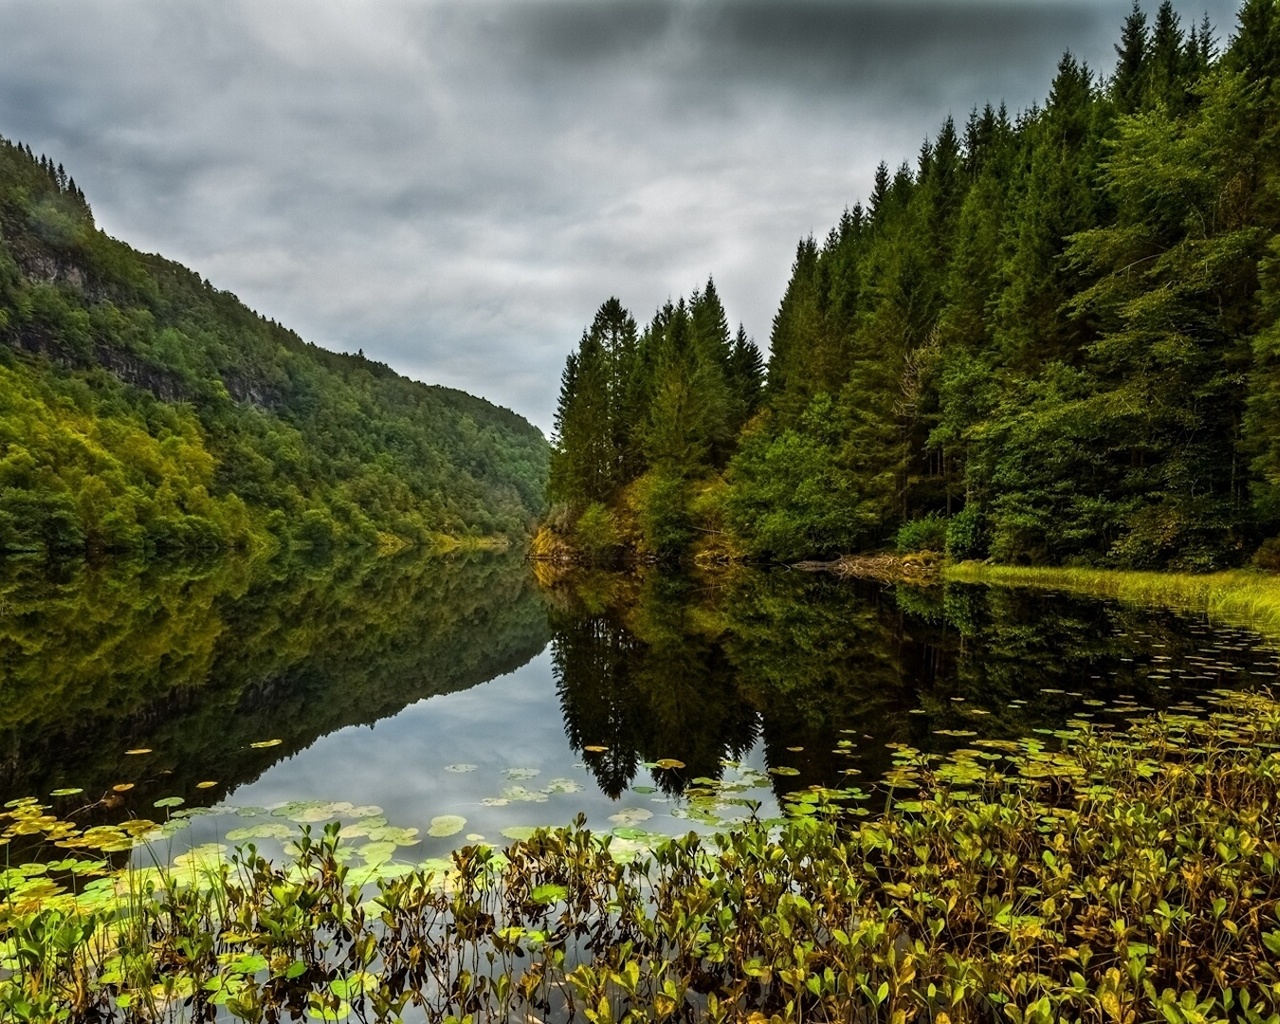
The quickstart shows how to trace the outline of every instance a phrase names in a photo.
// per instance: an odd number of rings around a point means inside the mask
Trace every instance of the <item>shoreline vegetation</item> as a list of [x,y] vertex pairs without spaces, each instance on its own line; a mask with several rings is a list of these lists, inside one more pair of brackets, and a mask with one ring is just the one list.
[[[416,842],[408,830],[316,824],[294,836],[282,862],[267,861],[253,846],[208,848],[167,861],[160,849],[169,824],[138,821],[86,831],[32,800],[12,801],[0,815],[5,842],[41,853],[0,873],[0,1014],[12,1021],[195,1020],[220,1009],[238,1019],[394,1020],[417,1011],[433,1021],[549,1020],[624,1021],[1004,1021],[1019,1024],[1059,1021],[1280,1021],[1280,817],[1280,702],[1267,694],[1221,694],[1205,713],[1149,717],[1135,704],[1129,729],[1105,734],[1084,720],[1023,740],[981,740],[946,757],[901,747],[885,780],[875,788],[799,792],[781,822],[754,821],[729,834],[654,840],[647,856],[623,840],[574,827],[533,833],[505,850],[465,846],[446,861],[399,864],[396,852]],[[112,866],[150,837],[154,865],[130,870]]]
[[1084,568],[1055,568],[1002,566],[971,562],[942,565],[939,573],[943,581],[1045,589],[1109,598],[1128,604],[1155,606],[1203,614],[1210,619],[1243,625],[1272,636],[1280,634],[1280,575],[1262,570],[1234,570],[1200,575],[1174,572],[1145,572]]

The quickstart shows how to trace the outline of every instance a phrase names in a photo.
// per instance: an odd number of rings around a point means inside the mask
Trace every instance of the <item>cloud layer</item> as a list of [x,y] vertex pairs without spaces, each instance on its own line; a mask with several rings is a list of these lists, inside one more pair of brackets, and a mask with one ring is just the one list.
[[[657,304],[714,277],[731,317],[764,343],[800,237],[827,232],[845,206],[865,197],[877,162],[910,159],[948,113],[960,120],[987,99],[1019,109],[1045,96],[1057,57],[1067,49],[1107,74],[1128,0],[461,0],[316,3],[312,0],[232,0],[217,4],[9,0],[0,9],[0,132],[62,161],[86,192],[104,229],[134,245],[176,258],[318,344],[367,353],[418,379],[456,386],[514,408],[549,430],[562,360],[602,300],[616,293],[642,322]],[[1234,25],[1233,3],[1211,0],[1207,11],[1223,41]],[[1177,4],[1184,19],[1200,20],[1202,4]]]

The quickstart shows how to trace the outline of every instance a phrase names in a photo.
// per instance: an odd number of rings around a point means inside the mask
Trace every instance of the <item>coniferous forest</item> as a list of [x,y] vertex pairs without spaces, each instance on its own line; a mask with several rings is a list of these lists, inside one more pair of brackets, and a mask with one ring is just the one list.
[[1135,6],[1122,23],[1114,67],[1093,69],[1066,53],[1053,71],[1046,101],[1018,114],[988,103],[958,122],[948,118],[912,159],[878,169],[867,200],[846,210],[824,239],[803,238],[772,327],[767,364],[741,330],[734,337],[713,283],[662,309],[641,329],[615,298],[604,303],[563,372],[550,484],[553,511],[540,544],[566,543],[593,558],[627,550],[648,557],[712,556],[793,559],[888,548],[945,550],[950,556],[1016,563],[1202,569],[1247,563],[1280,566],[1280,10],[1271,0],[1248,0],[1223,38],[1212,24],[1183,25],[1168,0],[1152,13]]
[[17,143],[0,140],[0,551],[37,551],[54,554],[177,553],[268,545],[326,549],[334,546],[415,544],[497,535],[524,536],[543,509],[548,447],[540,431],[520,416],[460,391],[416,383],[361,355],[329,353],[255,313],[190,270],[155,255],[143,255],[97,230],[86,196],[62,167]]

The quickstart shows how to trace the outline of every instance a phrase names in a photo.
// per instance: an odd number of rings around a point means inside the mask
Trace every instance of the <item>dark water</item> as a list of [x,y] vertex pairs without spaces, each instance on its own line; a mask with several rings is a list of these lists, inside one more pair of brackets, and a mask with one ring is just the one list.
[[[452,837],[424,837],[414,856],[436,855],[474,835],[497,840],[504,828],[565,823],[581,812],[596,826],[673,832],[776,811],[779,796],[795,788],[875,780],[898,742],[933,749],[1056,727],[1084,715],[1106,729],[1146,710],[1192,703],[1215,688],[1266,684],[1277,679],[1277,647],[1248,631],[1212,626],[1202,619],[1053,594],[979,587],[885,588],[790,571],[740,571],[714,578],[595,575],[543,589],[516,555],[435,559],[401,558],[338,566],[246,564],[51,569],[37,562],[0,565],[0,801],[32,795],[82,819],[156,815],[155,800],[180,795],[187,805],[269,809],[300,800],[376,807],[393,824],[423,829],[441,814],[467,819]],[[711,805],[686,798],[685,788],[725,780],[738,800]],[[237,816],[225,811],[203,823],[205,839],[231,830]],[[328,808],[303,806],[293,820],[321,820]]]

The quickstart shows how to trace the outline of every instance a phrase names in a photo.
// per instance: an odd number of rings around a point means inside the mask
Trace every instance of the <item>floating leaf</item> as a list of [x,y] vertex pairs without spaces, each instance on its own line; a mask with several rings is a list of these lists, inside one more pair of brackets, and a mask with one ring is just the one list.
[[461,832],[466,823],[466,818],[456,815],[441,815],[433,818],[428,831],[428,835],[439,838],[451,836]]
[[485,837],[482,833],[468,833],[465,838],[468,842],[477,843],[484,841]]
[[218,785],[217,781],[213,780],[205,780],[196,784],[196,789],[207,789],[212,788]]
[[540,769],[524,767],[509,767],[502,772],[509,778],[515,780],[522,780],[532,778],[541,774]]
[[368,865],[375,866],[383,864],[389,860],[396,850],[396,844],[392,842],[370,842],[360,848],[359,853]]
[[255,742],[249,744],[250,748],[255,749],[264,749],[274,747],[282,744],[283,740],[279,738]]
[[266,822],[243,828],[235,829],[228,831],[225,837],[228,841],[237,842],[253,839],[268,839],[285,840],[291,838],[294,834],[294,830],[281,823],[273,822]]
[[136,748],[124,751],[126,755],[133,756],[144,755],[152,753],[152,748]]
[[135,784],[133,783],[122,783],[111,786],[113,790],[118,793],[124,793],[134,788]]
[[392,842],[399,846],[406,846],[415,845],[420,842],[418,835],[419,830],[415,828],[404,828],[387,825],[369,829],[368,833],[370,838],[376,841],[387,841]]
[[632,825],[638,822],[647,820],[653,817],[653,812],[647,809],[639,808],[626,808],[609,816],[609,820],[621,825]]
[[777,776],[797,776],[801,773],[797,769],[787,766],[779,766],[768,769],[770,773]]
[[467,773],[476,771],[478,766],[474,764],[460,763],[456,764],[446,765],[444,770],[453,773]]
[[655,762],[656,767],[664,769],[682,769],[686,767],[685,762],[672,758],[662,758]]
[[56,797],[62,797],[78,795],[85,791],[81,788],[75,787],[59,788],[51,792],[51,796]]
[[584,752],[595,753],[601,753],[605,752],[609,749],[607,746],[599,745],[587,745],[582,748]]
[[542,792],[548,794],[566,794],[578,792],[583,788],[581,784],[572,779],[566,778],[558,778],[550,781]]
[[531,826],[510,826],[501,830],[501,834],[505,837],[514,841],[524,841],[530,839],[536,832],[538,828]]
[[522,786],[512,786],[502,791],[501,798],[506,802],[529,802],[542,803],[547,801],[547,793],[542,791],[534,791]]
[[184,798],[177,796],[171,796],[158,799],[152,805],[157,808],[167,808],[180,806],[185,802]]

